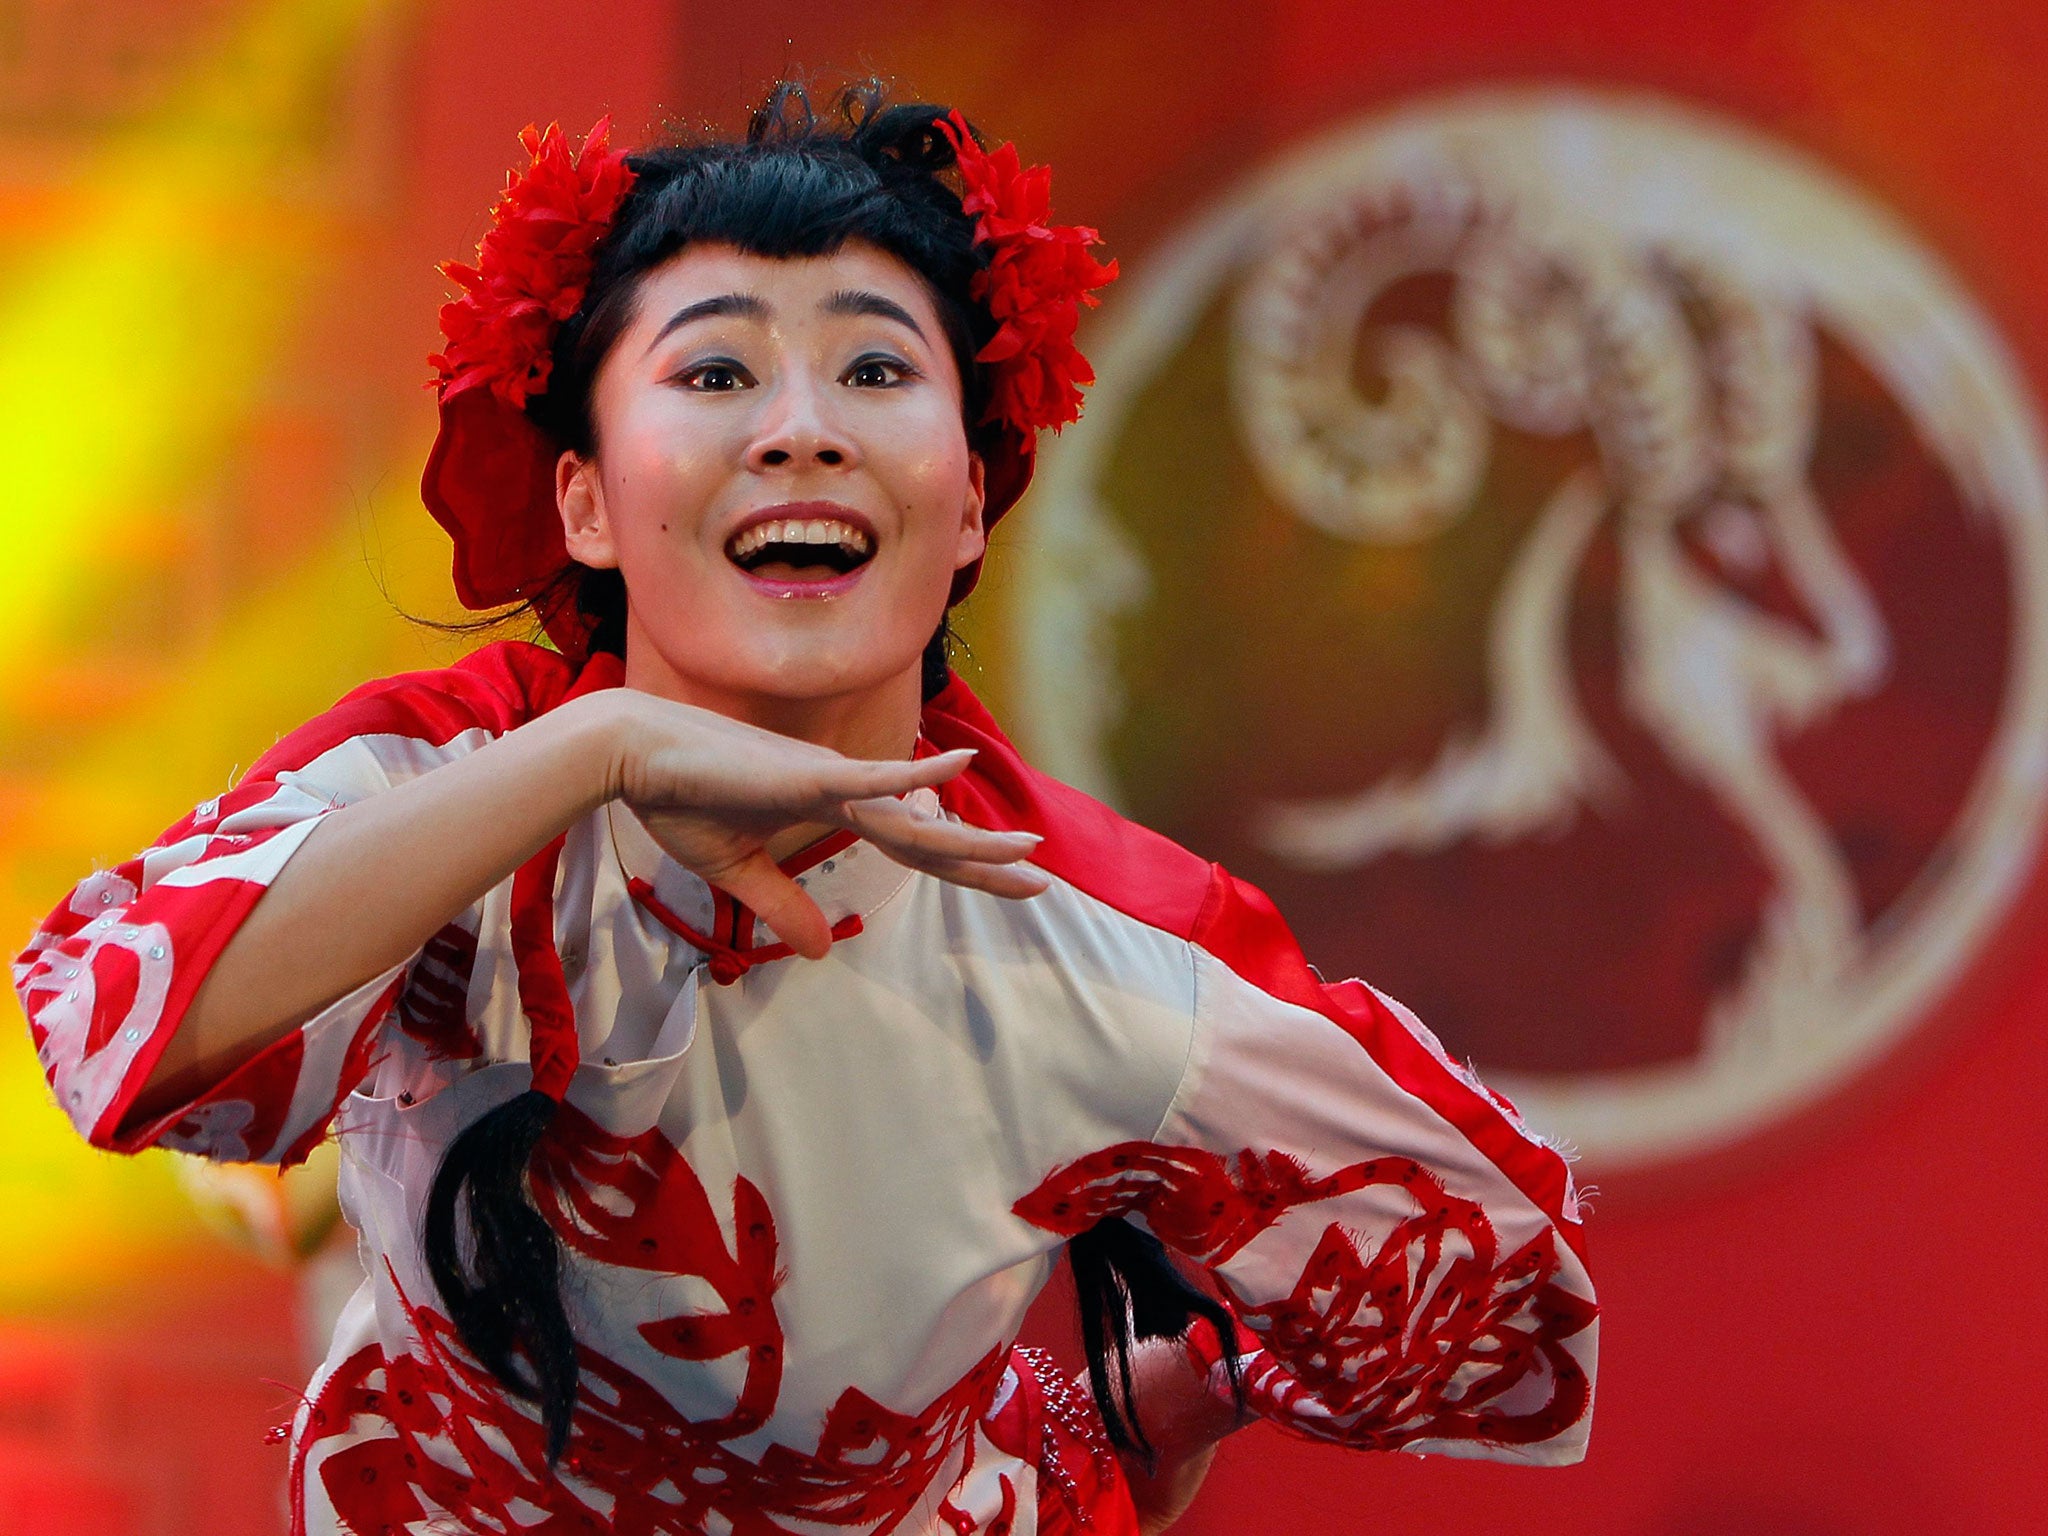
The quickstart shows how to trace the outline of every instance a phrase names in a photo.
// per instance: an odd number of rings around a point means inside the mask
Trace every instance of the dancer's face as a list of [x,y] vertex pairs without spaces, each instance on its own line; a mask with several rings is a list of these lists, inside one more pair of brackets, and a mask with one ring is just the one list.
[[620,568],[628,594],[627,679],[637,686],[732,712],[914,687],[922,651],[941,620],[954,573],[983,552],[983,464],[966,445],[960,375],[929,289],[911,267],[867,244],[850,244],[831,256],[767,259],[720,246],[689,247],[642,280],[634,316],[600,366],[592,391],[595,453],[561,457],[557,487],[570,555],[588,566]]

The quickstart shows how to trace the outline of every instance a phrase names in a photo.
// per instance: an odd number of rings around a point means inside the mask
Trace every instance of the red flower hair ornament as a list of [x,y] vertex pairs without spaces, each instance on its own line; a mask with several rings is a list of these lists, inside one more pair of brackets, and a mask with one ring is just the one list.
[[1031,443],[1040,428],[1058,429],[1079,419],[1082,387],[1095,381],[1092,369],[1073,343],[1081,306],[1099,304],[1093,292],[1117,277],[1117,263],[1099,263],[1087,249],[1100,239],[1093,227],[1050,224],[1050,167],[1023,168],[1014,144],[1005,142],[992,153],[983,151],[957,109],[935,125],[953,145],[965,190],[963,210],[976,217],[976,243],[991,246],[990,264],[971,281],[970,295],[987,306],[1000,327],[976,358],[992,366],[992,392],[985,420],[1002,423]]
[[[608,118],[598,121],[575,154],[558,124],[521,133],[531,164],[509,174],[473,266],[450,262],[440,268],[463,291],[439,311],[446,346],[428,360],[437,372],[440,426],[422,481],[424,504],[455,542],[454,579],[459,599],[472,610],[498,607],[535,597],[567,563],[553,480],[561,448],[526,416],[525,401],[547,388],[556,331],[581,306],[593,266],[593,253],[636,179],[623,153],[610,149]],[[936,124],[955,149],[965,211],[976,219],[976,244],[991,246],[989,264],[971,281],[970,296],[987,306],[999,329],[976,357],[990,368],[990,401],[984,420],[1003,429],[986,462],[985,524],[990,527],[1020,498],[1032,477],[1037,432],[1078,420],[1082,389],[1095,375],[1073,342],[1081,307],[1118,272],[1090,255],[1095,229],[1050,223],[1050,169],[1023,166],[1012,143],[984,152],[958,110]],[[540,615],[549,637],[568,655],[579,656],[587,639],[585,623],[569,603]],[[979,577],[979,561],[957,573],[950,600],[964,598]]]
[[[525,415],[524,402],[547,387],[555,332],[580,306],[591,274],[593,249],[609,228],[634,179],[623,154],[609,149],[609,118],[599,120],[575,155],[557,123],[542,133],[530,125],[520,137],[532,160],[526,171],[510,173],[472,267],[450,261],[440,268],[463,292],[439,311],[446,347],[428,360],[437,371],[440,428],[423,476],[422,499],[455,544],[453,576],[459,599],[471,609],[488,609],[530,598],[567,562],[555,500],[554,467],[561,450]],[[573,606],[541,616],[550,636],[568,652],[580,651],[586,635]]]

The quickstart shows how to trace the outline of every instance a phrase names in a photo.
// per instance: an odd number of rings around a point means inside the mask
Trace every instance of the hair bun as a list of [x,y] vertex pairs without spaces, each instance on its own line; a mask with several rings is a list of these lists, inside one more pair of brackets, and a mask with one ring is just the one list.
[[856,153],[873,164],[893,162],[920,173],[935,176],[954,167],[958,159],[952,144],[937,126],[951,115],[947,107],[924,103],[883,106],[864,114],[856,121],[852,141]]

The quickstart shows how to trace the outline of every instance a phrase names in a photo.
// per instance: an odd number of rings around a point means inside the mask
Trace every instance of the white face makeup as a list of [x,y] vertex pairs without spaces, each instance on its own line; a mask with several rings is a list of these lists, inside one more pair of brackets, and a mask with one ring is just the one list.
[[565,453],[558,469],[558,493],[570,555],[587,565],[620,568],[628,591],[627,677],[631,685],[757,720],[804,706],[914,690],[922,651],[942,618],[954,572],[982,554],[982,464],[967,448],[959,373],[930,291],[911,267],[871,246],[850,244],[830,256],[773,260],[714,245],[688,248],[642,281],[635,315],[599,368],[591,399],[598,451],[588,461]]

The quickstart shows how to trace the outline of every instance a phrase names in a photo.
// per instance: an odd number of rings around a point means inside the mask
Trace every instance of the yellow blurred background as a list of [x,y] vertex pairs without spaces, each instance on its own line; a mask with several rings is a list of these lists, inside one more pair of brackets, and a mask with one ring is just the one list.
[[[0,634],[0,928],[22,936],[80,873],[143,847],[183,805],[219,791],[237,763],[358,680],[446,654],[398,612],[446,613],[444,553],[418,519],[419,417],[361,407],[376,383],[348,313],[366,298],[356,258],[375,236],[377,155],[376,50],[400,19],[392,4],[343,0],[178,15],[144,66],[104,82],[110,120],[100,132],[69,132],[53,99],[44,134],[11,134],[0,201],[0,456],[11,468],[0,525],[11,572]],[[21,1029],[0,1040],[0,1312],[28,1311],[108,1285],[197,1236],[193,1206],[179,1194],[167,1153],[122,1160],[88,1150],[53,1105]],[[112,43],[49,32],[33,40],[47,65],[69,46]],[[158,99],[124,122],[118,112],[139,85]]]

